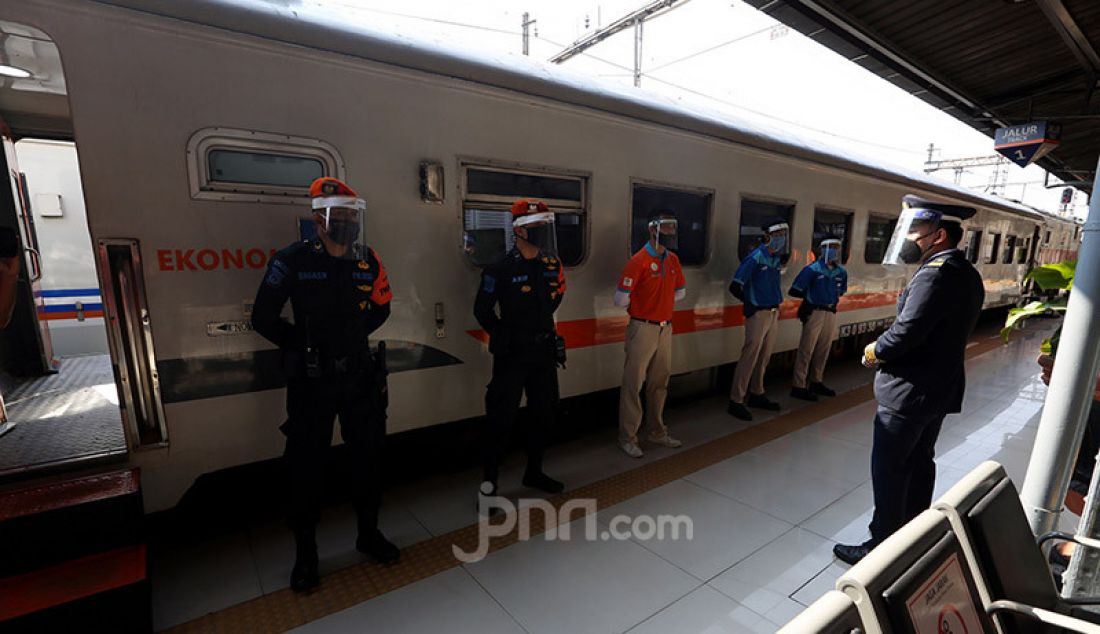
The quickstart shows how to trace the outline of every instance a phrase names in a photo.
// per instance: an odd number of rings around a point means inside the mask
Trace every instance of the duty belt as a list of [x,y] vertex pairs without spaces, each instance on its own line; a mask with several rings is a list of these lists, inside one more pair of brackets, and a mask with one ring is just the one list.
[[835,304],[829,305],[821,305],[811,304],[811,308],[814,310],[822,310],[834,313],[837,311],[837,307]]
[[630,317],[631,320],[650,324],[655,325],[662,327],[670,326],[672,324],[671,320],[667,320],[657,321],[639,318],[635,317]]

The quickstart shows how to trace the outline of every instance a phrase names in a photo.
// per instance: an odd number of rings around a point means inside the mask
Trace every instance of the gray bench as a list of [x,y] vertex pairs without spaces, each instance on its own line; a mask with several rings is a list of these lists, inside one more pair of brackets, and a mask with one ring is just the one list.
[[825,594],[779,630],[777,634],[863,634],[867,631],[853,601],[843,593],[833,590]]
[[[976,574],[979,596],[985,609],[994,613],[998,631],[1004,634],[1023,634],[1071,631],[1100,633],[1100,615],[1081,609],[1081,605],[1095,604],[1096,600],[1065,600],[1058,595],[1050,569],[1030,529],[1015,487],[999,464],[988,460],[973,470],[932,505],[947,517],[953,529],[960,537],[966,558]],[[1058,538],[1072,539],[1072,536],[1054,535]]]
[[838,579],[836,587],[854,602],[868,634],[908,634],[914,632],[938,632],[942,621],[948,623],[947,631],[962,633],[995,632],[993,622],[984,609],[970,565],[964,553],[958,537],[945,516],[939,512],[928,509],[881,544],[859,563]]

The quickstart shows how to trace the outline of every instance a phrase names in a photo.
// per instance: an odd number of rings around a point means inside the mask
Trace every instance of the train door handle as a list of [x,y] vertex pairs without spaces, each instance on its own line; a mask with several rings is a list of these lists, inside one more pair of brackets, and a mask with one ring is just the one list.
[[41,257],[39,252],[35,249],[31,247],[25,247],[25,251],[31,254],[32,258],[34,272],[30,279],[30,283],[35,283],[41,280],[42,276]]

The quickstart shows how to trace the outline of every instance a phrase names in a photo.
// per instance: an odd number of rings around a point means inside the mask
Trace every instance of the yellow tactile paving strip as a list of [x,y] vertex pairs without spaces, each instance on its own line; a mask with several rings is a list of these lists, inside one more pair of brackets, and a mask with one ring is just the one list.
[[[453,544],[467,552],[475,550],[478,540],[478,524],[473,525],[403,548],[401,562],[391,566],[363,563],[326,575],[317,591],[302,595],[283,589],[171,628],[168,632],[284,632],[460,565],[452,550]],[[549,498],[556,509],[572,499],[596,499],[598,509],[607,508],[847,410],[873,398],[872,386],[866,385],[775,418],[765,423],[715,439],[696,447],[681,450],[665,458]],[[967,350],[968,359],[1001,346],[999,337],[981,341]],[[491,540],[490,551],[495,551],[518,542],[518,529],[507,535]],[[531,513],[530,535],[539,535],[545,531],[544,513]],[[573,512],[570,520],[582,517],[584,512]]]

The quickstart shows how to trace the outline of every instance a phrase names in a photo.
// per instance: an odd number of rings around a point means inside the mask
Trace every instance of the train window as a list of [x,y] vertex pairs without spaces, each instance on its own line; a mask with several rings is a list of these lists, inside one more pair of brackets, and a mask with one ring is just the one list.
[[815,212],[811,250],[816,256],[821,241],[828,235],[836,236],[842,240],[842,262],[847,264],[851,247],[850,238],[853,213],[817,208]]
[[222,149],[211,149],[207,156],[208,174],[208,182],[230,185],[240,184],[249,185],[268,185],[295,188],[308,188],[314,180],[324,175],[324,165],[318,158],[282,155],[263,152]]
[[989,264],[993,264],[997,263],[997,258],[999,250],[1001,238],[1001,234],[995,233],[990,233],[989,247],[986,253],[985,263]]
[[886,249],[892,236],[897,220],[882,216],[878,216],[871,214],[868,219],[868,226],[864,249],[864,263],[882,264]]
[[546,173],[531,169],[514,169],[483,165],[463,165],[464,206],[464,250],[471,262],[478,266],[484,266],[495,261],[512,246],[511,218],[509,210],[512,203],[521,198],[537,199],[546,203],[556,215],[555,221],[559,255],[565,266],[576,266],[584,260],[587,252],[587,176],[562,173]]
[[1044,244],[1049,245],[1051,241],[1051,232],[1049,229],[1046,233],[1045,237]]
[[1004,245],[1001,262],[1003,264],[1009,264],[1013,263],[1015,256],[1015,252],[1017,237],[1013,235],[1005,235]]
[[968,230],[965,240],[965,254],[968,260],[972,263],[977,263],[979,259],[982,235],[982,231],[978,230]]
[[334,147],[321,140],[225,128],[209,128],[197,131],[187,143],[188,167],[192,198],[212,200],[287,203],[298,203],[307,198],[310,184],[317,178],[324,176],[344,177],[342,161]]
[[739,259],[743,259],[755,248],[761,244],[763,237],[763,226],[769,219],[778,217],[784,219],[791,225],[794,208],[794,204],[774,203],[743,199],[741,205],[741,214],[738,253]]
[[1030,246],[1030,238],[1021,238],[1017,252],[1017,264],[1024,264],[1027,262]]
[[632,188],[632,211],[631,248],[633,253],[642,248],[648,238],[648,221],[654,215],[661,212],[670,212],[677,218],[678,248],[676,252],[684,266],[703,265],[707,256],[707,231],[714,194],[710,190],[684,189],[644,184],[634,184]]

